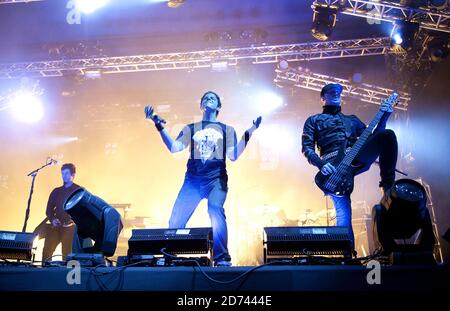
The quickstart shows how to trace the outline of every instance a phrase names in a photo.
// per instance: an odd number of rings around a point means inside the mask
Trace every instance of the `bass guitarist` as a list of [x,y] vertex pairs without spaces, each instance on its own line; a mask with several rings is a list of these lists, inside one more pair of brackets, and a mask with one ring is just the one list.
[[[323,105],[322,113],[310,116],[305,122],[302,137],[302,151],[309,163],[317,167],[324,176],[336,173],[336,167],[332,164],[340,149],[344,146],[348,152],[367,127],[356,115],[346,115],[341,112],[341,95],[343,88],[341,84],[332,84],[324,85],[320,94]],[[356,167],[355,176],[368,170],[373,162],[379,157],[380,174],[381,178],[379,185],[385,194],[391,188],[395,180],[395,171],[398,149],[396,134],[391,129],[385,129],[387,121],[393,110],[392,106],[385,102],[380,107],[381,117],[376,128],[359,151],[352,163],[352,167]],[[350,193],[339,195],[332,193],[325,193],[331,196],[336,212],[336,225],[348,227],[354,244],[353,230],[351,221],[352,217]],[[320,157],[315,151],[316,144]]]

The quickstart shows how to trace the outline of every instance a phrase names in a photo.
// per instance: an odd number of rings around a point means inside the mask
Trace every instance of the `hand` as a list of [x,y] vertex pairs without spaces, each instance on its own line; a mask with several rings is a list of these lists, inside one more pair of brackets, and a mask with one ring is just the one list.
[[154,108],[151,106],[145,106],[144,110],[146,119],[150,119],[154,121]]
[[336,168],[330,163],[329,162],[325,164],[321,169],[321,173],[324,175],[328,175],[333,173],[336,172]]
[[387,112],[393,112],[393,105],[388,104],[390,103],[384,102],[383,102],[380,107],[380,111]]
[[152,106],[145,106],[144,110],[146,119],[150,119],[156,123],[161,123],[165,124],[166,122],[165,120],[161,118],[157,115],[155,114],[154,109]]
[[51,222],[53,227],[60,227],[61,225],[61,223],[59,219],[56,218],[51,221],[53,222]]
[[256,128],[260,128],[259,127],[262,121],[262,117],[260,116],[255,120],[254,119],[253,124]]
[[152,106],[145,106],[144,110],[145,114],[145,118],[148,119],[154,120],[153,119],[153,114],[155,111]]

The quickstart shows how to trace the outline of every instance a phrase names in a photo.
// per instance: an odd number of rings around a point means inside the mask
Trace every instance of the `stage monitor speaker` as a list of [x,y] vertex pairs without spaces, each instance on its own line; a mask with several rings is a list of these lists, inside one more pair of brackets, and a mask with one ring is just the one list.
[[5,259],[30,261],[34,260],[34,254],[37,247],[38,235],[34,233],[19,232],[5,231],[0,231],[0,259]]
[[348,227],[331,227],[319,226],[317,227],[264,227],[264,262],[279,258],[287,258],[297,256],[327,256],[334,257],[351,258],[352,254],[352,240]]
[[128,257],[139,255],[165,255],[162,251],[164,248],[164,252],[175,255],[182,254],[206,254],[212,252],[212,228],[209,227],[205,228],[186,228],[164,229],[136,229],[132,230],[132,235],[128,242],[129,247],[128,252]]

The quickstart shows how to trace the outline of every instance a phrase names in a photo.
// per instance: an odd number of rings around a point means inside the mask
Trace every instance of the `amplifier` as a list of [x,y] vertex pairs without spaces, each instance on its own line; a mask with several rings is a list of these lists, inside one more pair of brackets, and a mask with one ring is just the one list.
[[4,231],[0,231],[0,259],[6,259],[21,260],[30,261],[34,260],[34,253],[37,247],[38,234],[32,233],[18,232]]
[[162,249],[165,249],[164,252],[175,255],[180,254],[206,254],[212,251],[212,228],[208,227],[209,228],[192,228],[158,229],[136,229],[132,230],[132,235],[128,242],[128,256],[131,257],[137,255],[159,255],[163,254]]
[[352,247],[351,236],[347,227],[264,227],[264,261],[267,262],[268,257],[297,256],[326,256],[351,257],[352,251]]

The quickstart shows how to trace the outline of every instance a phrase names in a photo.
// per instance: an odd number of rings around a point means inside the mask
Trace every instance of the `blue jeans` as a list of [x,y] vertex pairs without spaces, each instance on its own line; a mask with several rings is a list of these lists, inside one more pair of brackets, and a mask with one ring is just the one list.
[[223,207],[226,199],[228,189],[226,180],[216,178],[211,180],[203,178],[195,178],[186,176],[173,207],[172,213],[169,222],[169,228],[184,228],[197,207],[201,200],[206,198],[208,201],[208,211],[211,222],[213,234],[213,258],[215,262],[223,260],[231,261],[227,246],[227,228],[225,212]]
[[351,239],[352,245],[352,249],[354,249],[354,235],[352,225],[352,215],[351,202],[350,195],[340,196],[331,195],[332,200],[336,211],[336,226],[341,226],[348,227]]

